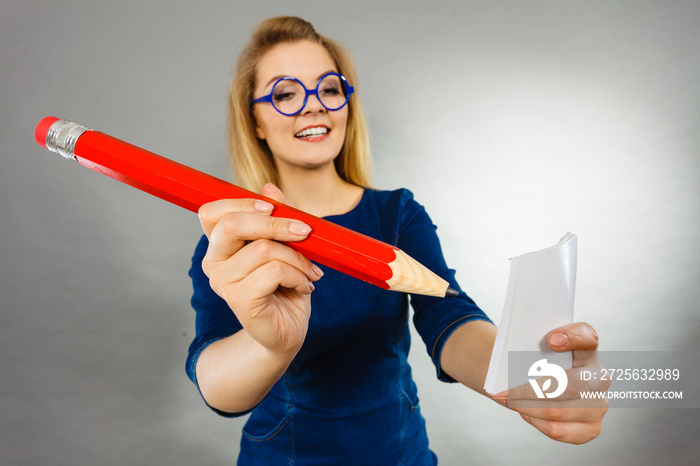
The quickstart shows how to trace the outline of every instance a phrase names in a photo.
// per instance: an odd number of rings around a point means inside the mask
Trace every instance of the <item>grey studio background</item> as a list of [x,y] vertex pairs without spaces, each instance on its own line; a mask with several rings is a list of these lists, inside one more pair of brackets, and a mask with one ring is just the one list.
[[[184,371],[184,359],[195,328],[187,272],[192,251],[201,232],[196,216],[39,149],[32,136],[36,123],[47,114],[71,119],[219,177],[229,178],[224,136],[226,92],[233,62],[253,26],[267,16],[299,14],[353,50],[361,79],[357,86],[370,121],[377,188],[409,187],[437,223],[446,255],[463,287],[498,323],[505,298],[510,256],[553,245],[567,230],[580,235],[576,318],[595,325],[604,350],[699,350],[698,288],[700,163],[700,1],[349,1],[54,1],[0,0],[0,261],[0,463],[30,465],[233,464],[243,421],[220,419],[206,409]],[[579,448],[550,441],[514,414],[467,390],[438,382],[421,341],[415,338],[412,359],[432,447],[445,465],[570,464],[690,464],[700,456],[698,410],[615,409],[606,416],[602,437]]]

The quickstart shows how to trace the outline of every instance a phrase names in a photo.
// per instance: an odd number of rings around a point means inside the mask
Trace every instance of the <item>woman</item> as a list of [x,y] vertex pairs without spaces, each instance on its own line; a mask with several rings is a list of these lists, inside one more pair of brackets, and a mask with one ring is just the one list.
[[[205,233],[195,252],[191,273],[195,290],[192,302],[197,314],[197,335],[191,346],[186,369],[209,406],[226,417],[252,413],[244,428],[239,464],[436,464],[436,457],[430,450],[407,357],[410,343],[407,295],[380,289],[330,269],[322,269],[282,243],[304,239],[311,229],[301,222],[271,217],[272,204],[253,200],[221,200],[204,206],[198,213]],[[453,271],[446,267],[431,220],[407,190],[377,191],[369,188],[369,154],[365,122],[353,86],[357,83],[353,67],[344,50],[299,18],[271,18],[258,26],[241,56],[231,91],[230,110],[231,151],[238,184],[398,247],[458,288]],[[459,382],[481,393],[497,328],[463,291],[458,297],[440,298],[412,296],[413,320],[443,381]],[[523,418],[547,435],[563,442],[582,443],[598,435],[605,409],[543,410],[520,410]],[[597,334],[588,324],[574,324],[551,332],[548,343],[557,351],[597,349]]]

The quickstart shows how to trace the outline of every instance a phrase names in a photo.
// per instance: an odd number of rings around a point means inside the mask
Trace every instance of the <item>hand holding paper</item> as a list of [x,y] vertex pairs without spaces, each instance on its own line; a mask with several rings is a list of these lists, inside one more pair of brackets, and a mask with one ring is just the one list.
[[[550,331],[546,339],[551,349],[556,352],[573,353],[573,367],[565,371],[568,383],[562,394],[552,398],[540,398],[535,391],[531,382],[511,389],[503,395],[493,398],[521,415],[524,420],[545,435],[557,441],[574,444],[585,444],[602,433],[602,421],[608,409],[608,401],[604,398],[581,398],[581,392],[606,392],[610,385],[610,381],[594,380],[582,380],[581,371],[600,371],[600,364],[597,351],[598,343],[598,335],[593,327],[585,323],[573,323]],[[548,391],[545,379],[533,380],[542,391]]]

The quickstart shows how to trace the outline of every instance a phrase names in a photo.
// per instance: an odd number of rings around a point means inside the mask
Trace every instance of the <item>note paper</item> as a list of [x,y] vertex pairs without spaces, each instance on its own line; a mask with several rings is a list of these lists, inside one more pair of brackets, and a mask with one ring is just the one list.
[[568,232],[557,244],[546,249],[525,254],[512,258],[510,274],[504,309],[492,354],[484,388],[489,394],[496,394],[528,382],[526,380],[508,380],[508,351],[539,351],[551,363],[555,363],[565,369],[572,368],[572,352],[556,353],[549,348],[546,338],[548,333],[556,328],[573,322],[573,317],[577,262],[577,236]]

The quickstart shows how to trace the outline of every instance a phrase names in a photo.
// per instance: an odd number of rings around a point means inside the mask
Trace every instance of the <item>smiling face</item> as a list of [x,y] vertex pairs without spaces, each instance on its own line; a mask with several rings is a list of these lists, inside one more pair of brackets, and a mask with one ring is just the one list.
[[[258,103],[253,106],[257,137],[266,141],[274,159],[278,171],[283,171],[287,167],[313,169],[331,165],[343,146],[348,116],[348,105],[337,111],[329,111],[321,104],[316,96],[309,96],[306,106],[299,114],[292,116],[281,115],[270,103]],[[315,89],[319,79],[328,72],[337,72],[336,65],[323,46],[309,41],[278,44],[267,52],[258,63],[254,94],[255,98],[269,94],[274,84],[279,78],[289,76],[297,78],[308,89]]]

